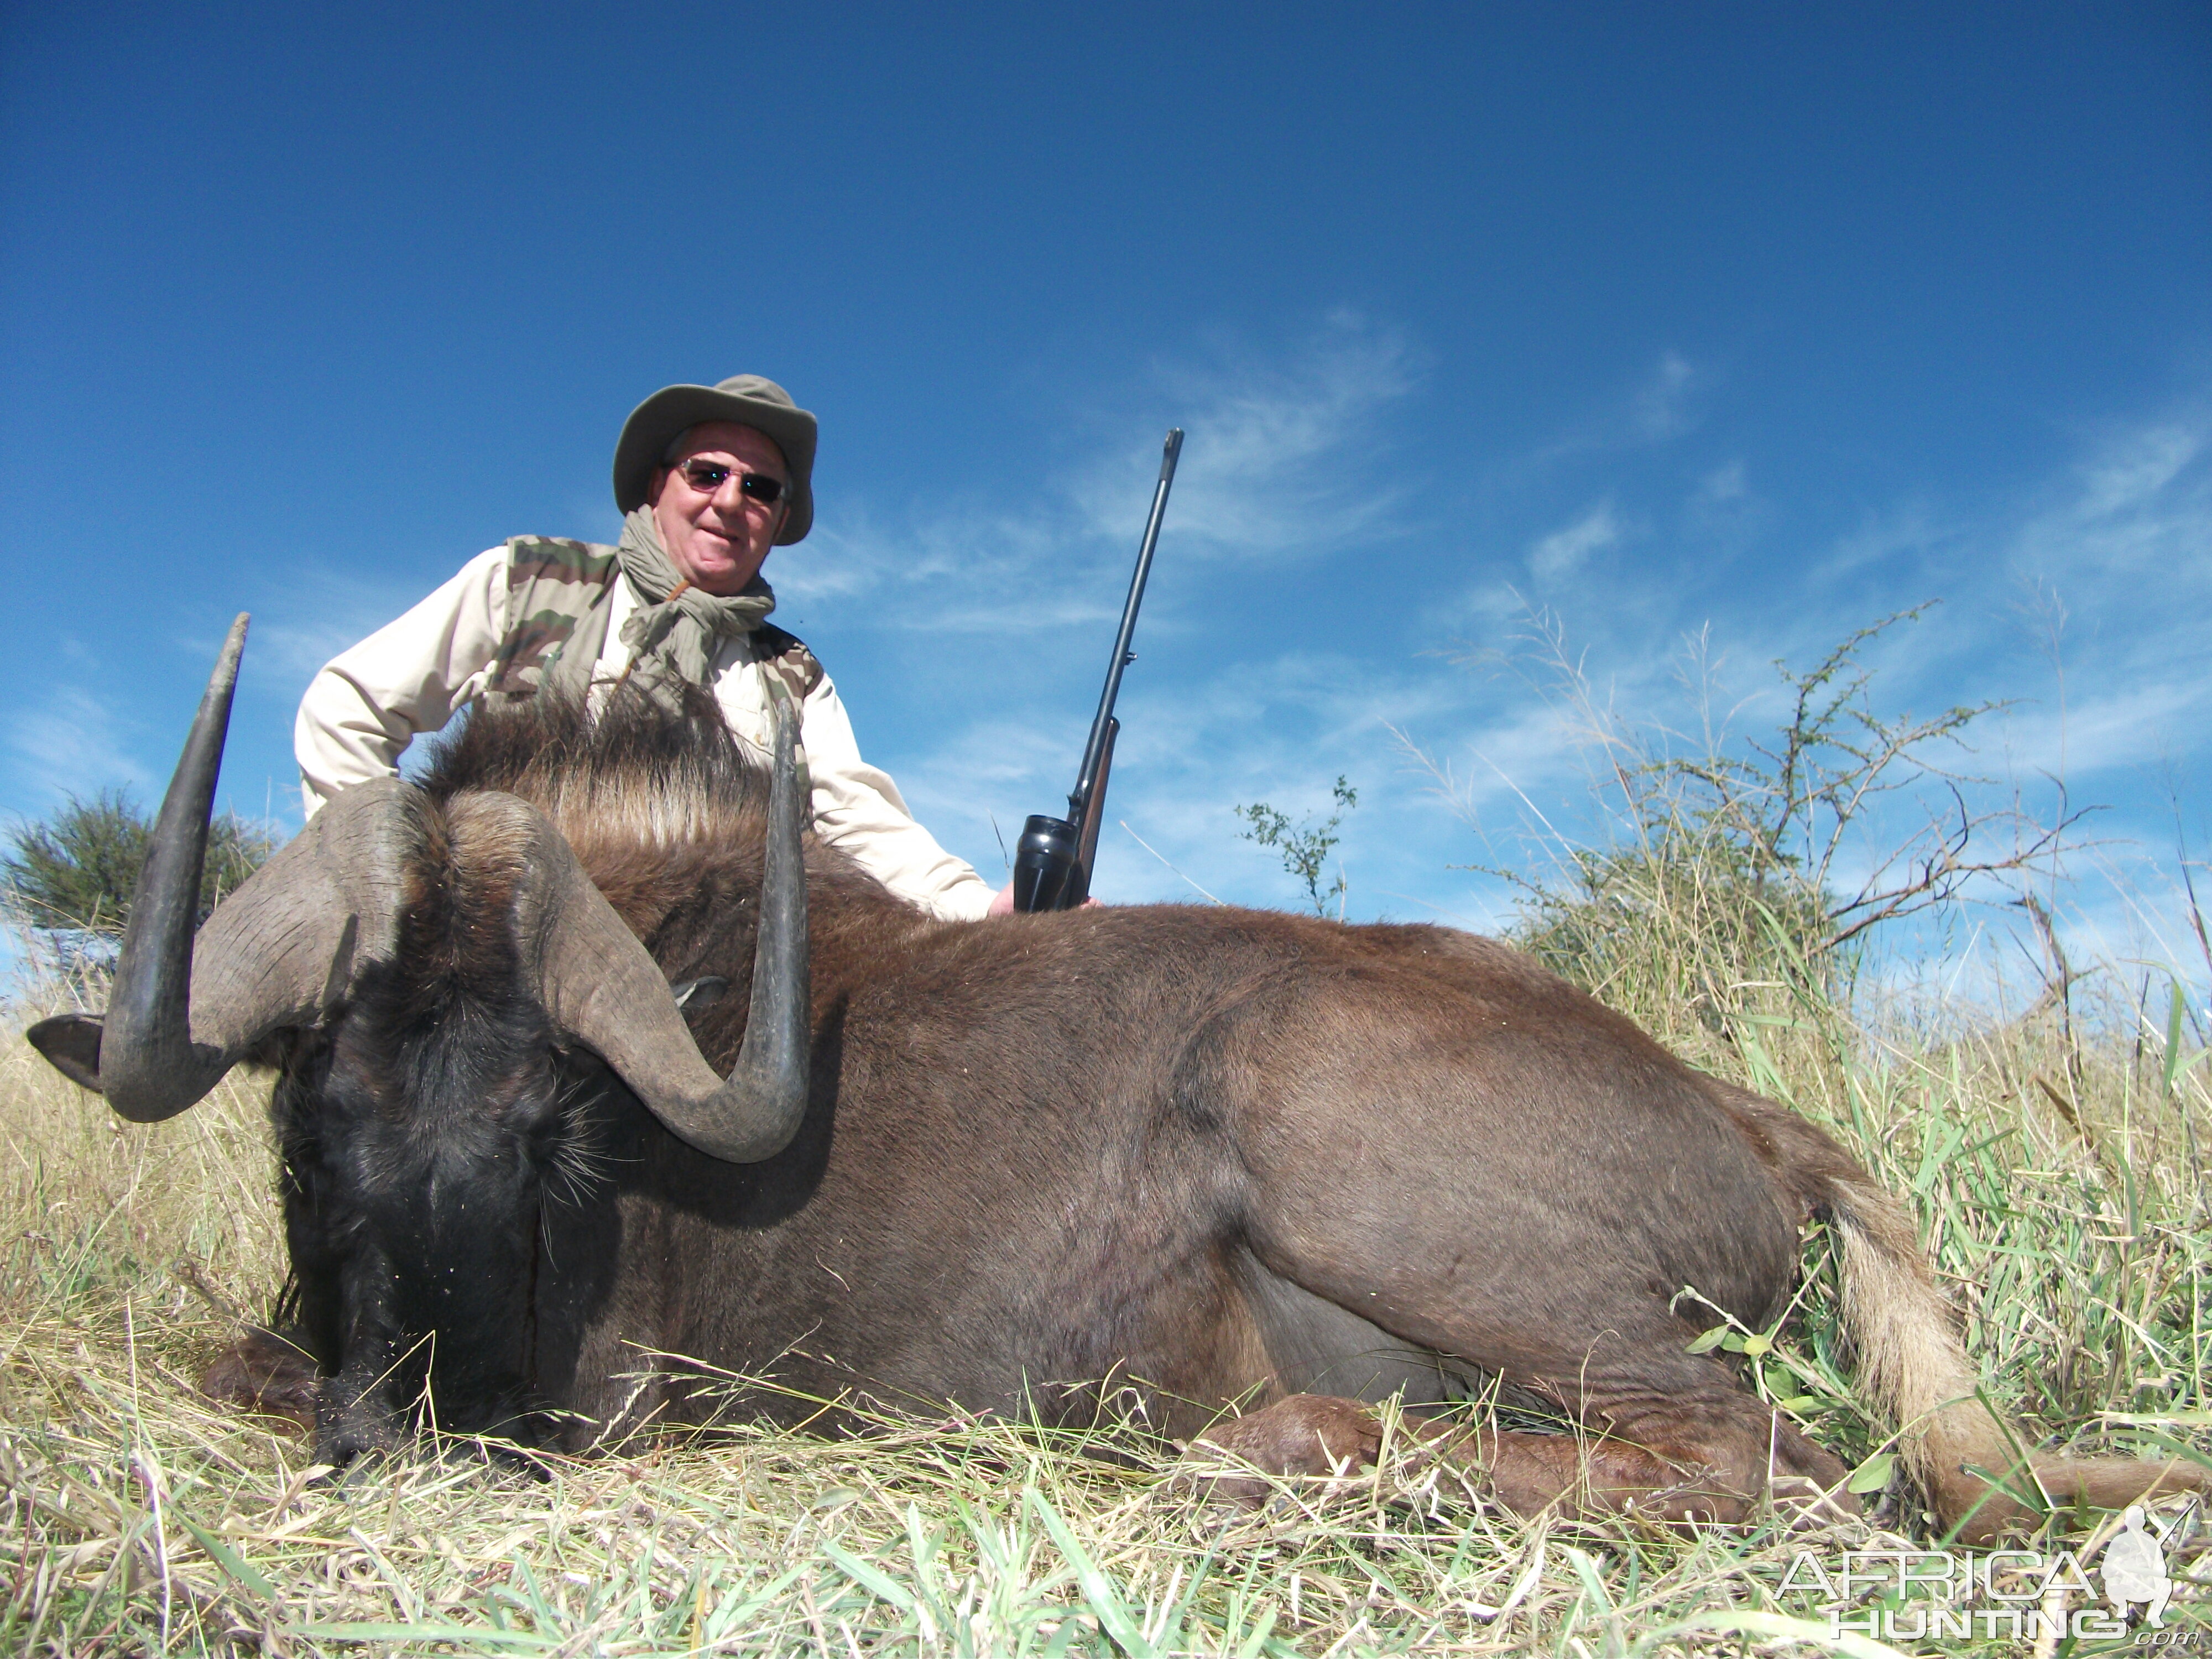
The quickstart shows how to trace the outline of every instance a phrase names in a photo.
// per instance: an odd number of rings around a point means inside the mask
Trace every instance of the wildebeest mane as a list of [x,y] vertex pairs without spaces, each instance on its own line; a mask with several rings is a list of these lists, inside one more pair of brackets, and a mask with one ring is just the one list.
[[421,784],[434,800],[466,790],[502,790],[531,800],[561,826],[570,841],[611,839],[666,847],[696,840],[757,840],[766,806],[769,781],[763,766],[731,732],[714,699],[699,688],[685,687],[682,714],[672,714],[643,692],[624,684],[592,711],[578,696],[550,688],[530,699],[488,702],[473,706],[454,734],[439,744]]
[[[675,977],[680,949],[666,934],[678,911],[713,909],[725,935],[715,956],[750,959],[751,903],[759,889],[769,787],[765,758],[732,732],[711,693],[687,686],[680,715],[636,689],[624,684],[592,709],[574,696],[550,689],[528,700],[488,702],[474,706],[459,728],[441,741],[420,783],[434,802],[477,789],[506,791],[532,802],[559,828],[592,879]],[[861,872],[850,860],[808,835],[805,858],[814,908],[911,910]],[[728,922],[738,911],[744,914],[743,939],[727,935]]]

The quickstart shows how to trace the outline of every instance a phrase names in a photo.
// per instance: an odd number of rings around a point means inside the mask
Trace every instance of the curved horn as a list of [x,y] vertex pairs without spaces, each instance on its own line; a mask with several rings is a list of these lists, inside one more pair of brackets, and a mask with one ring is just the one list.
[[312,1021],[348,991],[362,964],[390,957],[396,934],[401,854],[413,836],[412,786],[384,779],[349,789],[217,908],[195,940],[192,929],[214,790],[247,618],[241,615],[232,627],[155,823],[105,1018],[68,1014],[33,1026],[28,1039],[72,1080],[100,1091],[121,1115],[143,1123],[167,1119],[201,1100],[239,1057],[273,1030]]
[[557,829],[532,807],[514,802],[536,821],[529,902],[540,907],[537,924],[525,928],[526,951],[535,942],[545,1009],[556,1025],[599,1054],[664,1126],[696,1149],[726,1162],[757,1162],[781,1152],[799,1129],[808,1097],[811,1032],[806,901],[800,841],[803,799],[797,773],[794,720],[778,718],[749,1021],[738,1056],[726,1081],[702,1059],[662,975],[645,949],[583,871]]

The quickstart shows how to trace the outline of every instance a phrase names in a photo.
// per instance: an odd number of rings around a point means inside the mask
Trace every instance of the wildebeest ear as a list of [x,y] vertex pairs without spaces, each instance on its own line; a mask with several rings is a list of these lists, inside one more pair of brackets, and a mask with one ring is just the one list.
[[99,1093],[100,1088],[99,1068],[103,1021],[100,1016],[72,1012],[48,1018],[33,1024],[26,1033],[27,1039],[58,1071],[82,1087]]

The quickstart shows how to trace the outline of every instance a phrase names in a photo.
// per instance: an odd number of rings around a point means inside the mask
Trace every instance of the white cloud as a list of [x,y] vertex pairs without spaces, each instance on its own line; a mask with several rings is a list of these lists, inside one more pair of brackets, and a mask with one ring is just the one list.
[[2177,739],[2201,726],[2212,710],[2212,673],[2188,681],[2166,681],[2082,698],[2062,710],[2053,701],[2009,711],[2004,721],[2005,750],[2016,770],[2078,780],[2117,769],[2154,764],[2175,748]]
[[[1342,314],[1285,360],[1179,370],[1164,376],[1188,431],[1172,499],[1179,543],[1200,542],[1229,555],[1309,557],[1383,528],[1396,501],[1378,422],[1385,409],[1410,392],[1418,379],[1413,356],[1402,338]],[[1158,449],[1148,441],[1090,471],[1074,491],[1091,532],[1126,541],[1134,513],[1158,473]]]
[[1710,506],[1739,501],[1746,495],[1748,489],[1747,468],[1743,460],[1737,458],[1707,473],[1699,482],[1692,500],[1697,505]]
[[[240,670],[243,683],[295,698],[325,663],[422,600],[428,590],[387,580],[372,580],[312,564],[287,571],[282,588],[265,596],[255,608]],[[220,634],[181,642],[188,659],[212,663],[220,643]]]
[[2137,432],[2112,446],[2081,470],[2082,492],[2077,510],[2084,517],[2095,518],[2133,511],[2154,502],[2205,448],[2206,434],[2201,424],[2174,423],[2152,427]]
[[1694,430],[1700,422],[1696,400],[1713,378],[1711,371],[1672,349],[1664,351],[1651,371],[1639,380],[1611,391],[1593,410],[1559,435],[1503,468],[1507,474],[1537,472],[1576,458],[1647,448],[1678,439]]
[[1632,430],[1644,441],[1656,442],[1681,434],[1694,423],[1686,405],[1700,377],[1689,361],[1678,351],[1667,350],[1647,382],[1633,397],[1631,408]]
[[[1229,902],[1291,905],[1298,896],[1273,856],[1239,839],[1236,805],[1265,799],[1292,815],[1329,815],[1328,782],[1343,773],[1360,793],[1358,807],[1345,815],[1337,854],[1352,875],[1353,915],[1410,912],[1438,900],[1438,872],[1468,852],[1466,830],[1428,797],[1428,781],[1400,753],[1390,728],[1449,730],[1464,725],[1473,680],[1415,659],[1394,664],[1362,655],[1291,651],[1183,685],[1131,687],[1123,696],[1124,729],[1103,826],[1100,890],[1117,901],[1196,899],[1188,879]],[[1071,779],[1084,722],[1064,717],[1053,730],[993,710],[897,766],[902,786],[918,816],[947,844],[992,877],[1001,868],[998,836],[1010,843],[1026,812],[1056,809]]]
[[1589,509],[1573,523],[1536,541],[1528,550],[1527,563],[1532,577],[1540,582],[1553,582],[1576,574],[1593,553],[1616,544],[1623,532],[1610,497]]
[[56,685],[36,707],[17,708],[9,726],[8,744],[18,782],[17,792],[53,799],[72,794],[85,798],[107,788],[129,787],[144,798],[158,782],[129,750],[117,714],[104,702],[77,685]]
[[[1401,337],[1339,314],[1306,342],[1279,357],[1165,368],[1158,376],[1187,432],[1169,512],[1176,557],[1308,562],[1360,539],[1391,535],[1399,495],[1386,483],[1384,416],[1416,384],[1415,355]],[[956,623],[967,635],[1026,634],[1117,617],[1130,557],[1158,473],[1159,444],[1134,419],[1117,422],[1114,446],[1074,463],[1041,501],[1012,511],[956,503],[901,518],[864,502],[849,506],[800,546],[777,553],[766,572],[788,605],[866,607],[866,626],[892,630],[933,630]]]
[[2017,538],[2013,562],[2019,571],[2066,584],[2075,576],[2134,575],[2143,584],[2131,596],[2142,603],[2170,608],[2179,592],[2201,592],[2212,586],[2212,416],[2199,414],[2149,424],[2113,437],[2050,493],[2057,498],[2026,522]]
[[1814,574],[1832,579],[1907,554],[1924,555],[1959,532],[1954,528],[1939,525],[1927,504],[1916,499],[1863,519],[1859,527],[1837,539]]

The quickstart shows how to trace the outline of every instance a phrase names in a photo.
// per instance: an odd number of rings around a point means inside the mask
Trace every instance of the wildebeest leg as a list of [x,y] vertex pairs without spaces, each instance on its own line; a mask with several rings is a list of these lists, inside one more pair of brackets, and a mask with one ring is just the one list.
[[1489,1430],[1442,1421],[1422,1424],[1415,1430],[1451,1462],[1476,1469],[1493,1496],[1505,1507],[1527,1517],[1553,1508],[1587,1516],[1627,1512],[1667,1522],[1741,1522],[1753,1517],[1768,1494],[1779,1503],[1812,1504],[1826,1518],[1859,1512],[1859,1504],[1843,1487],[1847,1472],[1842,1464],[1747,1395],[1733,1395],[1709,1402],[1656,1402],[1646,1411],[1610,1417],[1586,1407],[1586,1416],[1605,1418],[1610,1430],[1564,1436]]
[[[1828,1516],[1858,1513],[1857,1501],[1843,1490],[1844,1466],[1747,1395],[1731,1394],[1700,1406],[1670,1401],[1626,1406],[1607,1419],[1614,1432],[1553,1435],[1493,1430],[1409,1412],[1404,1419],[1412,1435],[1453,1463],[1469,1469],[1503,1506],[1526,1517],[1555,1509],[1585,1516],[1632,1513],[1669,1522],[1740,1522],[1751,1518],[1769,1491],[1778,1500],[1818,1504]],[[1239,1505],[1258,1504],[1272,1489],[1264,1476],[1313,1477],[1370,1466],[1381,1453],[1382,1425],[1362,1401],[1302,1394],[1212,1426],[1192,1444],[1188,1459],[1203,1465],[1224,1452],[1260,1473],[1207,1476],[1208,1495]],[[1637,1437],[1619,1431],[1632,1422]]]
[[1787,1282],[1795,1231],[1780,1222],[1765,1247],[1771,1264],[1698,1260],[1686,1249],[1662,1273],[1627,1253],[1626,1230],[1588,1234],[1577,1248],[1533,1249],[1529,1234],[1505,1237],[1475,1213],[1455,1219],[1389,1206],[1362,1211],[1350,1205],[1329,1213],[1291,1212],[1255,1244],[1268,1268],[1456,1368],[1495,1376],[1510,1388],[1550,1400],[1582,1426],[1579,1437],[1495,1432],[1474,1437],[1461,1455],[1482,1469],[1502,1502],[1522,1512],[1560,1505],[1590,1513],[1632,1510],[1673,1520],[1741,1521],[1753,1513],[1773,1484],[1781,1497],[1842,1486],[1844,1468],[1743,1389],[1719,1359],[1686,1352],[1700,1328],[1669,1306],[1673,1285],[1730,1283],[1729,1307],[1747,1322],[1762,1321]]
[[[1471,1090],[1455,1056],[1478,1041],[1444,1018],[1418,1041],[1346,994],[1327,1005],[1301,1003],[1299,1071],[1275,1060],[1273,1073],[1297,1085],[1240,1104],[1239,1150],[1251,1177],[1241,1219],[1251,1253],[1269,1270],[1443,1362],[1550,1400],[1583,1426],[1572,1455],[1538,1437],[1492,1437],[1500,1486],[1539,1507],[1587,1487],[1586,1503],[1604,1510],[1650,1501],[1662,1513],[1741,1519],[1766,1494],[1769,1474],[1837,1485],[1844,1470],[1739,1386],[1726,1364],[1689,1349],[1717,1307],[1751,1328],[1763,1328],[1784,1307],[1797,1266],[1800,1205],[1738,1127],[1694,1082],[1668,1071],[1655,1050],[1650,1066],[1625,1066],[1619,1045],[1628,1039],[1595,1020],[1583,1042],[1535,1048],[1503,1026],[1479,1039],[1498,1084]],[[1389,1095],[1389,1112],[1358,1105],[1381,1088]],[[1369,1119],[1392,1124],[1390,1134],[1359,1131]],[[1542,1113],[1513,1104],[1524,1094]]]

